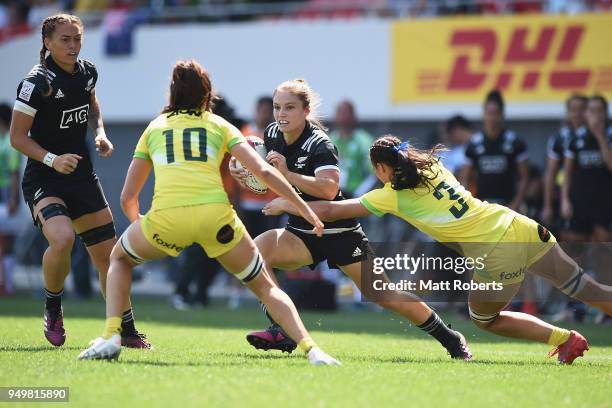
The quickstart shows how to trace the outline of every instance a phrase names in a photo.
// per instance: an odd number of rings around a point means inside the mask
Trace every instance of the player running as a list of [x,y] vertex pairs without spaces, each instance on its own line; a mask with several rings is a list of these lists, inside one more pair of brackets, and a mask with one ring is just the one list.
[[[292,338],[296,340],[313,365],[339,365],[338,361],[324,353],[313,341],[304,327],[292,301],[266,274],[264,262],[253,241],[230,204],[221,180],[220,165],[225,153],[230,152],[273,190],[287,199],[314,228],[309,230],[315,235],[321,235],[323,226],[319,219],[277,171],[265,162],[246,142],[240,131],[220,117],[211,113],[212,103],[214,97],[209,76],[202,66],[194,60],[176,62],[171,79],[169,103],[158,117],[149,124],[139,140],[125,182],[121,196],[121,208],[132,223],[113,248],[107,282],[106,323],[102,336],[92,341],[89,347],[79,355],[79,359],[117,359],[121,350],[121,307],[129,296],[133,267],[144,262],[168,256],[178,256],[184,248],[194,243],[200,244],[211,258],[215,258],[251,290]],[[151,209],[144,217],[139,214],[138,196],[152,169],[155,171],[155,190]]]
[[[82,43],[83,26],[78,16],[59,14],[45,19],[42,24],[42,48],[40,52],[40,61],[19,84],[13,113],[10,137],[13,147],[29,157],[22,182],[23,196],[29,207],[35,224],[42,232],[49,244],[42,261],[46,299],[44,315],[44,335],[53,346],[62,346],[66,339],[61,302],[65,279],[70,270],[70,260],[75,231],[82,240],[98,272],[101,291],[104,296],[110,254],[116,238],[112,215],[91,161],[86,142],[88,125],[94,131],[96,147],[101,157],[109,157],[113,152],[113,145],[105,134],[100,107],[95,90],[98,73],[93,63],[78,58]],[[136,330],[129,298],[122,305],[122,344],[127,347],[151,348],[145,337]]]
[[[323,199],[338,202],[344,200],[339,184],[340,175],[337,151],[317,117],[316,111],[320,103],[318,96],[303,79],[297,79],[281,83],[273,92],[274,114],[275,122],[266,129],[264,139],[265,146],[268,152],[267,159],[285,178],[306,202]],[[325,223],[322,238],[315,237],[306,219],[295,213],[290,216],[285,228],[270,230],[258,236],[255,241],[271,271],[273,267],[289,271],[307,265],[312,268],[326,259],[330,268],[338,267],[361,288],[361,274],[362,264],[372,252],[369,243],[358,221],[354,217]],[[468,360],[472,357],[463,335],[449,328],[435,312],[414,295],[404,292],[397,292],[394,301],[376,302],[381,306],[402,315],[440,342],[452,358]],[[296,348],[296,342],[266,313],[272,324],[267,330],[252,332],[247,335],[247,341],[257,349],[274,349],[290,352]],[[237,169],[230,162],[230,172],[240,183],[244,183],[246,173]]]
[[[359,198],[342,201],[309,203],[324,221],[331,221],[365,216],[371,214],[381,216],[387,213],[397,216],[440,242],[460,243],[463,254],[483,256],[478,250],[487,249],[484,269],[474,271],[475,282],[503,282],[503,289],[493,294],[488,291],[471,291],[469,298],[470,317],[478,327],[499,335],[546,343],[556,347],[549,355],[558,354],[558,362],[570,364],[588,349],[587,340],[577,332],[556,327],[528,314],[502,310],[519,290],[526,269],[551,281],[555,286],[568,295],[600,309],[609,315],[612,311],[612,287],[600,284],[587,275],[561,248],[553,235],[534,221],[503,206],[480,201],[472,196],[440,162],[435,154],[439,145],[427,152],[415,149],[393,136],[384,136],[375,141],[370,150],[370,158],[377,177],[385,184],[384,188],[372,190]],[[266,214],[277,215],[283,212],[294,213],[292,206],[280,197],[263,208]]]

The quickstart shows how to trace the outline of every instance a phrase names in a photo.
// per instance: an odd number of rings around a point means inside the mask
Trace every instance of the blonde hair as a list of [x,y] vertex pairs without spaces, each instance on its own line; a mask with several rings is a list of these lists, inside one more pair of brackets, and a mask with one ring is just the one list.
[[321,105],[321,99],[319,94],[312,89],[305,79],[299,78],[286,81],[277,86],[273,93],[273,98],[278,90],[285,90],[298,97],[302,102],[304,107],[309,109],[309,113],[306,119],[313,124],[325,131],[327,130],[323,125],[318,111]]

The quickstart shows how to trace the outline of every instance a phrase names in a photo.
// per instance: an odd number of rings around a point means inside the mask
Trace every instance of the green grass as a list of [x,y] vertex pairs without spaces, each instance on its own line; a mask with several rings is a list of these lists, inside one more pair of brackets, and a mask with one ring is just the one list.
[[451,361],[439,345],[406,322],[386,313],[360,312],[341,312],[333,314],[303,313],[305,323],[321,346],[343,362],[343,367],[311,367],[299,352],[291,355],[253,350],[244,340],[246,331],[262,327],[265,322],[256,306],[231,311],[217,305],[205,310],[177,312],[162,300],[137,298],[135,311],[139,329],[147,334],[155,346],[155,351],[123,350],[119,362],[77,361],[76,356],[89,340],[99,335],[103,326],[103,304],[99,302],[65,302],[64,307],[68,340],[62,348],[56,349],[48,344],[42,334],[42,301],[24,297],[0,299],[0,386],[70,386],[70,405],[82,407],[105,406],[131,407],[244,406],[287,407],[337,406],[502,407],[612,407],[612,331],[609,326],[582,325],[576,327],[590,339],[591,350],[572,366],[560,366],[545,356],[550,347],[491,336],[456,317],[448,319],[468,337],[474,357],[472,362]]

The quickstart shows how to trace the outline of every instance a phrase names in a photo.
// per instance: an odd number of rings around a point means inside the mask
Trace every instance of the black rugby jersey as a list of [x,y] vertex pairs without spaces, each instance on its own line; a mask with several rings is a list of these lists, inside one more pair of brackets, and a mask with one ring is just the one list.
[[477,173],[477,194],[479,198],[509,203],[515,196],[517,182],[517,163],[527,159],[527,149],[525,144],[513,131],[505,129],[497,139],[486,138],[483,132],[475,133],[466,147],[466,158],[474,167]]
[[[589,131],[587,127],[581,127],[575,133],[568,143],[565,155],[570,158],[574,159],[574,165],[573,178],[571,184],[571,195],[574,199],[591,201],[592,200],[602,201],[608,203],[612,203],[612,172],[608,169],[606,164],[603,159],[599,145],[594,135]],[[608,144],[612,149],[612,125],[606,129],[606,136]]]
[[34,117],[29,136],[42,147],[58,156],[67,153],[73,153],[84,157],[79,162],[75,171],[68,175],[62,174],[36,160],[28,159],[23,182],[25,184],[32,180],[74,181],[95,177],[86,141],[91,94],[95,87],[98,76],[95,66],[90,62],[78,58],[76,71],[72,74],[62,70],[49,55],[46,60],[48,78],[51,83],[52,93],[48,96],[43,95],[48,92],[44,68],[39,64],[34,66],[25,78],[19,84],[14,109]]
[[[297,140],[288,147],[283,134],[275,123],[270,124],[264,132],[264,143],[268,152],[275,151],[285,156],[288,170],[292,172],[307,176],[315,176],[316,172],[327,169],[338,169],[338,157],[337,150],[325,132],[308,121],[304,130]],[[358,224],[357,219],[349,219],[323,223],[326,230],[355,228]],[[301,230],[310,230],[314,227],[300,216],[290,215],[288,225]],[[293,186],[304,201],[315,201],[322,200],[322,198],[312,196],[300,191],[297,187]],[[339,189],[337,194],[333,201],[345,200]]]
[[559,168],[562,168],[563,164],[564,155],[568,144],[570,140],[575,134],[575,130],[571,126],[567,125],[563,125],[558,132],[554,134],[548,139],[547,148],[547,154],[549,158],[559,161]]

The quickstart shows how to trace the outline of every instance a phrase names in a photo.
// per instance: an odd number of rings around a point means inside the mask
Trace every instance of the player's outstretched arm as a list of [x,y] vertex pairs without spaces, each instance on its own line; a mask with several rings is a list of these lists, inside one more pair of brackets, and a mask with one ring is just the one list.
[[274,192],[283,197],[295,207],[298,214],[308,221],[312,225],[317,236],[321,236],[323,231],[323,224],[312,210],[299,196],[279,171],[264,161],[255,150],[250,147],[246,142],[235,144],[231,149],[230,153],[234,156],[260,180],[267,184]]
[[76,169],[78,162],[82,157],[78,155],[69,153],[58,156],[40,146],[37,142],[28,135],[35,117],[13,109],[10,131],[10,144],[17,150],[23,154],[34,160],[40,161],[60,173],[65,174],[70,174]]
[[[331,221],[361,217],[366,216],[371,214],[367,208],[362,205],[358,198],[340,201],[316,201],[308,203],[309,205],[319,218],[324,221]],[[265,205],[262,211],[265,215],[279,215],[283,213],[298,215],[297,210],[290,202],[282,198],[277,198]]]
[[148,160],[139,158],[134,158],[129,167],[121,194],[120,199],[120,204],[123,211],[127,218],[132,222],[138,219],[140,215],[138,199],[139,194],[146,182],[152,168],[152,162]]

